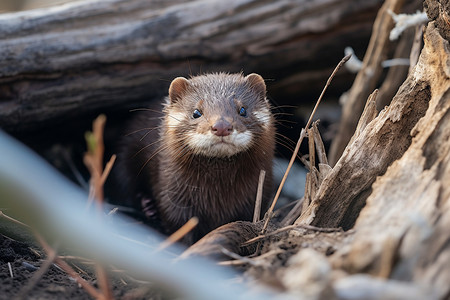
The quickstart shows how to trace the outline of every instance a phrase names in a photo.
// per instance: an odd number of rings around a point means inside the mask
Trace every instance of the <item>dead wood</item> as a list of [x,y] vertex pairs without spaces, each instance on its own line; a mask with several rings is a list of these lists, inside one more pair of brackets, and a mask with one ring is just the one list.
[[[410,76],[399,89],[390,106],[380,112],[377,118],[368,124],[362,132],[357,132],[358,137],[354,139],[353,143],[348,145],[339,161],[324,180],[312,202],[296,222],[309,224],[322,227],[338,227],[351,228],[358,216],[351,212],[354,207],[362,208],[369,193],[372,185],[376,178],[384,173],[390,164],[401,157],[410,145],[413,136],[411,131],[419,120],[426,112],[431,95],[429,82],[415,79]],[[373,110],[374,106],[368,105],[367,108]],[[360,122],[365,122],[363,118]]]
[[[296,295],[319,297],[325,295],[341,299],[446,299],[450,293],[449,281],[450,277],[450,234],[448,230],[450,223],[450,124],[450,43],[440,35],[435,22],[429,22],[424,35],[425,44],[417,65],[401,87],[388,108],[383,111],[355,136],[354,140],[346,149],[343,156],[319,188],[318,196],[297,221],[313,220],[309,223],[335,227],[346,223],[344,219],[352,216],[339,210],[347,210],[345,205],[358,206],[357,201],[349,201],[348,193],[358,199],[358,193],[367,193],[367,204],[361,212],[355,225],[348,235],[335,238],[325,252],[319,246],[327,235],[323,233],[314,234],[314,241],[305,242],[309,235],[302,232],[291,231],[290,238],[272,245],[271,251],[277,247],[292,249],[294,243],[298,243],[297,250],[283,263],[284,269],[278,269],[274,280],[271,268],[264,269],[250,268],[249,273],[269,282],[275,280],[286,289]],[[345,171],[345,165],[352,165],[354,174]],[[377,181],[366,186],[370,176]],[[373,98],[367,107],[374,111]],[[330,196],[320,198],[322,194]]]
[[385,110],[371,123],[367,127],[353,143],[347,147],[343,155],[336,165],[324,180],[314,200],[298,221],[302,223],[314,216],[314,221],[306,222],[315,226],[351,228],[357,216],[347,216],[348,209],[355,205],[360,206],[364,204],[367,193],[377,176],[382,175],[391,163],[401,157],[411,143],[412,136],[410,132],[420,118],[425,114],[430,96],[429,86],[423,82],[416,82],[406,81],[402,86],[390,106]]
[[436,0],[438,1],[430,0],[425,0],[423,5],[426,12],[430,20],[436,21],[436,28],[438,28],[440,35],[446,40],[450,40],[450,30],[449,26],[450,22],[450,5],[448,1]]
[[[379,89],[379,96],[377,97],[376,106],[378,111],[381,111],[384,107],[388,105],[396,93],[398,89],[405,80],[408,74],[409,67],[406,65],[397,65],[389,68],[387,75]],[[405,32],[403,33],[397,46],[394,54],[393,59],[402,59],[409,58],[412,51],[411,49],[414,41],[414,28],[410,28]],[[420,40],[423,38],[420,36]]]
[[[292,295],[320,299],[444,299],[450,296],[450,231],[450,116],[450,48],[448,38],[448,18],[450,11],[446,1],[426,1],[427,7],[435,20],[426,25],[424,45],[417,63],[388,106],[377,115],[375,104],[376,92],[369,97],[355,131],[342,156],[332,170],[323,155],[320,139],[316,139],[315,127],[309,132],[312,156],[309,161],[310,171],[306,199],[296,209],[305,206],[295,224],[275,231],[271,228],[265,236],[258,236],[264,223],[237,222],[225,225],[209,234],[185,252],[184,256],[203,255],[219,259],[235,254],[246,255],[255,252],[256,241],[265,240],[261,257],[267,258],[265,264],[251,264],[248,273]],[[348,231],[336,231],[335,227],[352,228]],[[288,238],[268,236],[288,233]],[[35,209],[40,214],[47,210]],[[317,162],[314,155],[318,151]],[[37,218],[43,222],[47,218]],[[59,226],[51,226],[53,231]]]
[[222,226],[209,233],[196,243],[190,247],[182,254],[181,258],[185,259],[186,258],[199,255],[208,257],[217,260],[227,260],[230,258],[224,253],[223,249],[242,256],[248,255],[254,253],[256,250],[256,244],[251,244],[247,246],[241,246],[245,242],[257,236],[261,231],[263,227],[263,221],[255,223],[241,221],[237,221]]
[[[450,251],[449,247],[450,235],[448,229],[450,225],[450,144],[450,59],[449,42],[440,35],[437,26],[439,22],[430,22],[425,31],[425,45],[417,65],[404,84],[412,83],[410,94],[424,86],[429,90],[428,108],[425,115],[417,123],[411,131],[412,143],[401,158],[389,167],[384,175],[378,178],[372,187],[373,191],[355,226],[355,235],[351,247],[341,250],[332,260],[336,267],[342,268],[352,273],[364,271],[377,276],[388,277],[398,280],[410,280],[432,288],[439,298],[447,298],[450,292],[448,282],[450,278]],[[400,92],[397,96],[408,97]],[[415,98],[410,101],[421,101]]]
[[[354,228],[346,232],[309,232],[304,228],[297,229],[295,225],[283,227],[273,233],[289,232],[289,237],[270,239],[271,233],[254,238],[251,242],[266,240],[261,253],[277,253],[275,257],[270,255],[265,264],[249,264],[248,273],[261,280],[296,295],[319,298],[358,299],[445,299],[450,293],[448,283],[450,279],[450,234],[448,230],[450,223],[450,129],[450,43],[441,36],[437,27],[438,22],[430,22],[425,29],[424,45],[417,64],[402,85],[388,107],[377,114],[375,104],[376,92],[369,97],[353,138],[334,168],[326,170],[326,175],[316,189],[308,193],[314,195],[311,202],[303,211],[296,224],[333,228],[337,227]],[[311,176],[319,177],[315,171],[315,166],[310,165]],[[312,152],[317,145],[311,141]],[[235,238],[234,248],[239,244]],[[240,230],[233,230],[233,236]]]
[[375,90],[372,94],[370,94],[365,105],[364,109],[354,133],[350,141],[349,140],[349,144],[352,144],[355,139],[359,136],[366,127],[378,114],[378,112],[376,108],[377,99],[379,91]]
[[95,110],[141,107],[153,99],[158,99],[166,93],[170,80],[177,76],[209,71],[258,72],[266,78],[277,78],[270,88],[272,93],[286,95],[308,90],[312,85],[312,78],[317,81],[319,90],[343,49],[342,40],[363,47],[358,41],[370,31],[373,9],[379,5],[380,0],[358,0],[278,1],[235,0],[231,1],[172,1],[112,0],[108,1],[84,1],[53,8],[0,15],[0,126],[11,131],[34,128],[55,120],[68,120]]
[[355,79],[351,88],[347,94],[337,135],[333,141],[329,153],[330,166],[334,166],[340,157],[353,134],[364,107],[365,100],[376,87],[382,72],[382,67],[381,63],[387,58],[390,31],[393,27],[393,21],[388,11],[398,13],[405,0],[386,0],[379,11],[373,27],[372,35],[364,58],[362,67]]
[[321,299],[446,299],[450,293],[449,281],[450,277],[450,234],[448,230],[450,223],[450,130],[450,43],[440,35],[435,22],[429,22],[425,32],[425,44],[417,64],[397,93],[389,106],[376,117],[375,98],[373,94],[369,99],[353,139],[346,149],[343,156],[321,184],[315,198],[297,221],[300,225],[310,223],[325,227],[345,226],[348,218],[355,219],[361,207],[361,199],[367,199],[367,203],[352,230],[345,232],[310,232],[291,224],[272,233],[290,232],[288,238],[267,239],[270,233],[250,241],[268,240],[261,253],[277,253],[276,257],[268,256],[265,263],[251,264],[247,272],[256,278],[286,291],[291,295]]

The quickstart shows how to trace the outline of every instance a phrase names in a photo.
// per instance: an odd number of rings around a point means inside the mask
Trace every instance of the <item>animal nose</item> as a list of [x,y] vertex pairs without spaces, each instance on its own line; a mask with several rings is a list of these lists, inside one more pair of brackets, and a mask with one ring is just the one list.
[[212,132],[217,136],[221,137],[230,135],[233,129],[233,126],[228,122],[224,120],[218,120],[211,128]]

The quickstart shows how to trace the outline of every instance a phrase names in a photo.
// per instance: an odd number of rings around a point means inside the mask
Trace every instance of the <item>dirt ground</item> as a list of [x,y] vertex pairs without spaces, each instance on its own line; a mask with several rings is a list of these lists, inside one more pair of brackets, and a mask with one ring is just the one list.
[[13,299],[16,297],[24,299],[59,299],[66,298],[91,299],[83,289],[79,287],[77,283],[56,267],[52,266],[42,277],[31,292],[27,292],[30,283],[34,275],[43,262],[40,256],[40,251],[33,250],[25,244],[11,239],[0,234],[0,259],[1,263],[0,268],[0,294],[2,299]]
[[[32,300],[55,299],[93,299],[75,280],[54,264],[42,276],[38,273],[39,268],[45,263],[45,255],[42,249],[33,248],[26,244],[9,238],[0,233],[0,299],[28,299]],[[115,299],[161,299],[161,295],[155,288],[148,284],[135,281],[129,277],[115,276],[111,278],[112,292]],[[74,269],[77,269],[82,278],[89,282],[92,286],[97,287],[94,272],[90,271],[88,266],[82,265],[78,263],[71,264]]]

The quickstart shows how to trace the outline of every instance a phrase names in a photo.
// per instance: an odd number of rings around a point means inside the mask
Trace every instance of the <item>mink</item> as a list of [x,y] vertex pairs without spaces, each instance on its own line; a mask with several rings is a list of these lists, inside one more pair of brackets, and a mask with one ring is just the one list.
[[262,77],[255,73],[245,76],[238,74],[214,73],[187,78],[181,77],[175,78],[171,83],[161,111],[151,109],[140,112],[127,129],[128,134],[123,137],[118,155],[118,168],[119,179],[136,206],[144,212],[150,224],[167,234],[171,234],[195,216],[199,219],[199,224],[182,241],[188,245],[193,243],[212,230],[224,224],[239,220],[252,221],[260,170],[266,171],[262,204],[262,213],[268,206],[272,190],[272,165],[275,143],[275,126],[270,104],[266,96],[266,86]]

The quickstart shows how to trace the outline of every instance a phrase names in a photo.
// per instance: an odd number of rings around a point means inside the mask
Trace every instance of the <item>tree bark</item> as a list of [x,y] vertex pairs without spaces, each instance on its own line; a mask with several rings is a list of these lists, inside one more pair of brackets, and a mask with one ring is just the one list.
[[98,109],[139,107],[166,94],[169,82],[176,76],[185,76],[190,73],[217,71],[244,72],[258,72],[268,79],[277,79],[269,90],[281,96],[310,89],[313,82],[318,82],[318,91],[333,65],[341,58],[345,41],[360,49],[365,46],[359,43],[370,31],[374,8],[380,4],[381,0],[329,0],[307,1],[301,0],[267,1],[245,0],[221,1],[172,1],[110,0],[111,1],[80,2],[47,9],[0,15],[0,126],[10,131],[33,128],[56,120],[66,120]]

